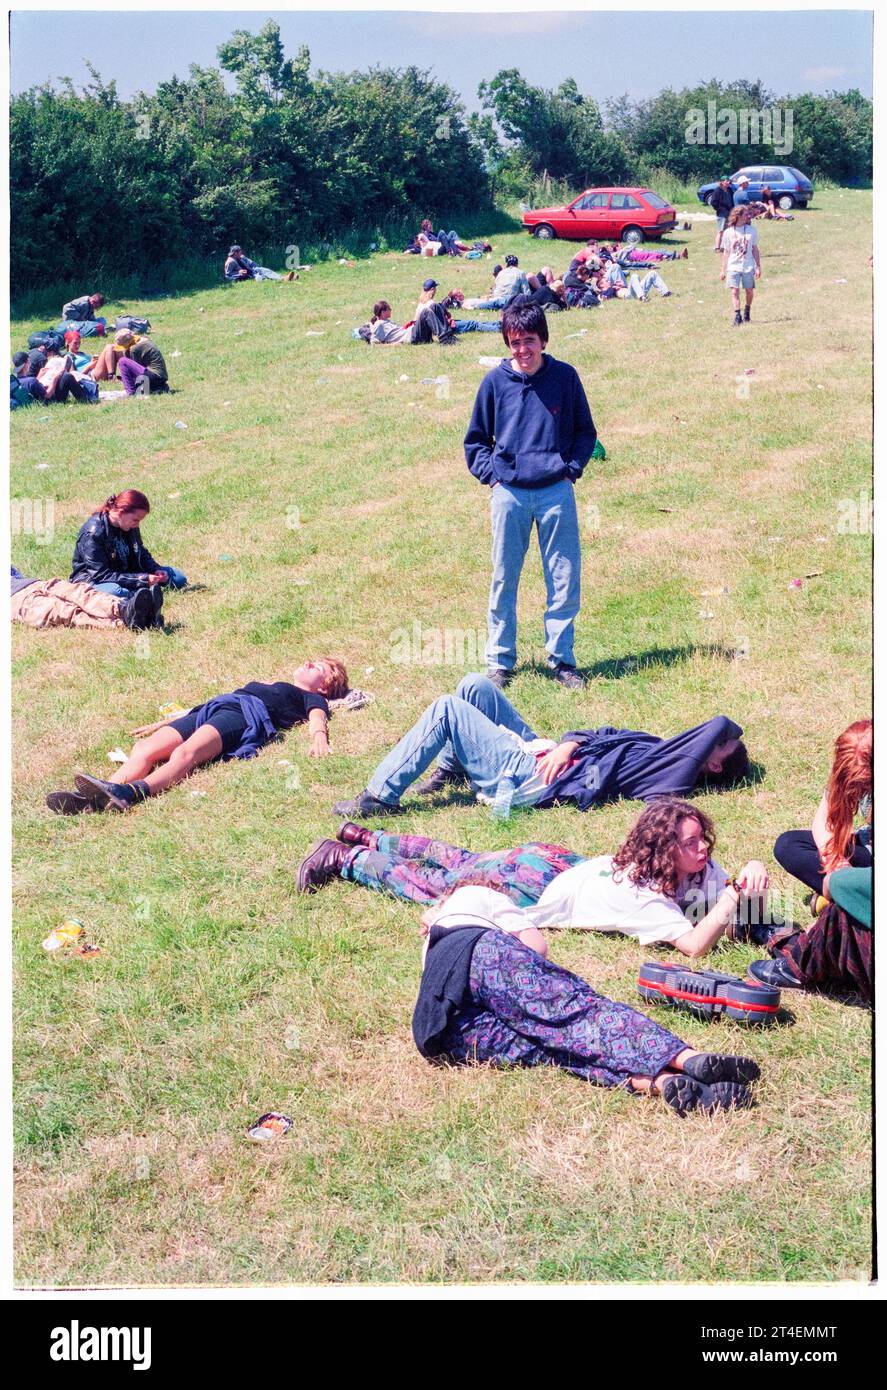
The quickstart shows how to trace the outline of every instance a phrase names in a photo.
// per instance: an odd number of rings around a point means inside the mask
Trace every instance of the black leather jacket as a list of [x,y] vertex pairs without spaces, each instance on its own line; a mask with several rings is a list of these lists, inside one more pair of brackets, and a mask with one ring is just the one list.
[[92,584],[115,583],[126,589],[135,590],[147,584],[147,576],[162,568],[143,544],[138,527],[126,532],[112,525],[107,513],[96,513],[85,522],[79,532],[73,554],[71,581]]

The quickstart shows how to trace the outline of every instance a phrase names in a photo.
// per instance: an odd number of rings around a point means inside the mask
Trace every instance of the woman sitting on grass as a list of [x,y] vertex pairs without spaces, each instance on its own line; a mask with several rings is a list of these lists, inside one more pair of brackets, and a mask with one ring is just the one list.
[[75,776],[77,792],[61,791],[48,794],[45,804],[56,813],[73,814],[84,811],[126,810],[174,786],[201,765],[219,759],[250,758],[278,734],[307,721],[311,737],[310,756],[326,756],[330,751],[327,731],[330,699],[342,698],[349,688],[344,664],[333,657],[307,661],[293,672],[291,681],[280,679],[270,683],[251,681],[232,692],[214,698],[182,714],[133,730],[138,739],[128,759],[109,780],[83,775]]
[[[836,740],[830,776],[809,831],[788,831],[779,836],[774,847],[774,855],[780,865],[812,891],[810,904],[814,916],[818,916],[830,899],[830,875],[838,869],[872,867],[873,722],[866,718],[848,726]],[[854,821],[860,819],[866,823],[854,831]]]
[[658,800],[642,812],[617,854],[587,858],[553,845],[530,843],[509,851],[477,854],[419,836],[395,836],[347,823],[340,828],[337,841],[325,840],[315,846],[300,866],[298,884],[303,891],[313,891],[336,877],[426,905],[446,897],[465,911],[489,914],[500,929],[517,933],[544,927],[618,932],[635,938],[642,946],[665,941],[692,958],[707,954],[722,936],[766,946],[773,930],[764,924],[768,873],[762,861],[749,861],[732,880],[710,855],[716,840],[711,820],[686,800]]
[[459,908],[456,894],[429,916],[419,994],[412,1021],[413,1038],[421,1054],[429,1060],[459,1064],[486,1062],[501,1066],[557,1066],[592,1084],[659,1097],[680,1116],[697,1109],[701,1114],[751,1105],[750,1085],[760,1074],[757,1064],[749,1058],[698,1052],[638,1011],[598,994],[580,977],[546,959],[535,948],[532,932],[517,940],[488,916]]
[[159,565],[141,541],[140,525],[151,509],[148,499],[140,490],[127,489],[110,497],[80,528],[73,554],[71,582],[84,582],[101,591],[125,598],[138,588],[170,585],[176,589],[185,588],[187,577],[175,567]]

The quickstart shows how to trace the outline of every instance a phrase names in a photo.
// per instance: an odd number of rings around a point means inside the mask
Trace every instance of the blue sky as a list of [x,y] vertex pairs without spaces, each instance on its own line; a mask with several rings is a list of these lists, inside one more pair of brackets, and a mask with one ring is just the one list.
[[174,75],[186,76],[189,64],[214,65],[218,45],[238,26],[257,30],[270,14],[279,22],[288,53],[307,43],[315,69],[349,70],[374,64],[428,68],[462,94],[469,108],[475,108],[478,82],[505,67],[517,67],[534,84],[552,87],[571,74],[585,93],[601,102],[626,92],[635,99],[708,79],[758,78],[778,95],[854,87],[872,95],[871,16],[867,11],[756,11],[739,6],[733,12],[628,12],[500,14],[412,12],[136,11],[14,11],[11,18],[12,92],[67,75],[78,85],[87,80],[86,58],[127,97]]

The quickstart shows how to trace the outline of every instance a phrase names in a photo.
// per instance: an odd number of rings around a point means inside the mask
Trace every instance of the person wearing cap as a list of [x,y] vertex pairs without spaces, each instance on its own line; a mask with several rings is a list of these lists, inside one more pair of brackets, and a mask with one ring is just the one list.
[[436,338],[439,345],[446,346],[452,345],[456,340],[455,330],[445,310],[434,301],[438,282],[432,279],[425,279],[415,314],[411,340],[414,345],[429,342]]
[[727,218],[734,205],[734,192],[729,176],[721,176],[718,185],[710,196],[709,202],[716,219],[716,235],[714,250],[720,252],[723,233],[726,226]]
[[35,354],[20,350],[13,355],[13,369],[10,379],[11,394],[10,399],[10,406],[12,410],[36,403],[46,404],[46,391],[37,379],[37,372],[46,362],[45,356],[41,353],[36,355],[40,360],[40,366],[32,370],[31,359]]
[[99,292],[73,300],[63,305],[62,319],[78,322],[87,322],[94,321],[96,316],[95,311],[103,306],[105,302],[103,297]]
[[295,272],[291,270],[285,278],[269,268],[258,265],[244,254],[243,249],[237,243],[230,248],[224,264],[223,274],[226,281],[235,282],[249,279],[260,280],[294,280]]
[[736,190],[733,196],[733,206],[744,206],[748,207],[754,202],[749,191],[749,180],[747,176],[743,174],[738,177]]
[[466,300],[464,307],[474,309],[505,309],[513,299],[521,295],[527,295],[531,288],[525,273],[519,269],[518,259],[514,254],[506,255],[504,266],[496,275],[491,298]]
[[120,359],[141,339],[129,330],[121,329],[115,335],[113,342],[107,344],[100,354],[92,360],[92,364],[83,370],[96,381],[112,380],[117,376]]

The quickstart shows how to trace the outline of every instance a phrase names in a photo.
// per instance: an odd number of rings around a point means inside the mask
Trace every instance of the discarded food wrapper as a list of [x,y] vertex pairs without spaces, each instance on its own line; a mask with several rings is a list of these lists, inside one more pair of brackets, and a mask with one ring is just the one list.
[[108,759],[113,762],[121,764],[127,762],[127,754],[119,747],[118,747],[108,752]]
[[71,954],[86,957],[91,957],[100,953],[102,948],[94,944],[86,942],[80,942],[72,948]]
[[49,468],[51,466],[47,463],[40,463],[34,466],[38,470],[44,470]]
[[801,578],[794,578],[789,581],[788,588],[790,589],[795,588],[800,589],[802,586],[802,582]]
[[290,1117],[278,1112],[267,1112],[258,1119],[247,1131],[248,1137],[254,1140],[263,1141],[275,1139],[284,1135],[292,1128],[293,1121]]
[[42,943],[44,950],[52,952],[74,945],[85,934],[85,928],[82,922],[74,918],[63,921]]
[[187,424],[183,421],[175,421],[175,428],[182,430],[188,428]]
[[589,330],[586,327],[573,333],[566,335],[566,339],[579,338],[587,335]]
[[174,701],[168,701],[157,708],[162,719],[173,719],[188,712],[189,711]]

